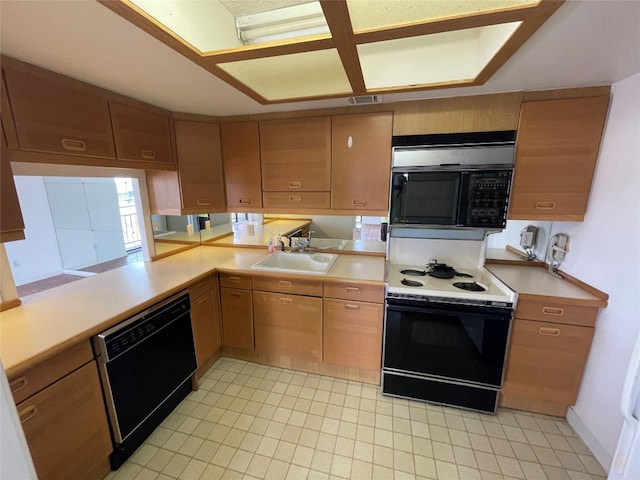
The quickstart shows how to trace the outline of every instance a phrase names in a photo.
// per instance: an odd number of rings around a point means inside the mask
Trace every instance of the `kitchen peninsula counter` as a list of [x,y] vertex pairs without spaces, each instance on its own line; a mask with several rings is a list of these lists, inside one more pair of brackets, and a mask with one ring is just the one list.
[[[183,289],[199,279],[218,271],[242,272],[254,275],[275,275],[271,272],[260,272],[250,269],[252,265],[269,255],[266,249],[257,249],[202,246],[153,262],[135,263],[109,271],[23,298],[21,306],[0,313],[0,356],[8,376],[14,375],[88,338],[152,305],[166,297]],[[360,283],[384,284],[384,257],[345,254],[340,255],[326,275],[298,275],[307,278],[312,277],[319,280],[356,280]],[[285,276],[297,276],[288,272]]]

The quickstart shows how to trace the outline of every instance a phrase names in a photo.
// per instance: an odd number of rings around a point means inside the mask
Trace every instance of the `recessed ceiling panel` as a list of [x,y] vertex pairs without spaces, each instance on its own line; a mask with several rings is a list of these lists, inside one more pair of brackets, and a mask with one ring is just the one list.
[[370,0],[347,0],[348,7],[354,32],[396,26],[460,16],[470,15],[515,7],[536,5],[541,2],[537,0],[404,0],[391,1]]
[[352,90],[336,49],[330,49],[264,58],[217,64],[219,67],[239,81],[247,86],[269,101],[349,94]]
[[507,24],[487,26],[457,31],[358,45],[358,52],[367,89],[371,90],[445,83],[453,83],[473,80],[519,26],[520,21]]

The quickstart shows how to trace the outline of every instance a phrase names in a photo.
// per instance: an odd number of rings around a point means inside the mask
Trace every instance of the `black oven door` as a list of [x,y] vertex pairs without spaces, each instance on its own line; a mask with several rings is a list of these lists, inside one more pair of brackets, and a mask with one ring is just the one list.
[[462,174],[458,172],[418,172],[414,171],[404,172],[394,171],[392,175],[392,180],[390,204],[390,224],[395,225],[456,225],[458,220],[458,209]]
[[388,299],[386,309],[384,352],[383,366],[386,370],[418,374],[446,380],[466,382],[498,388],[502,385],[503,369],[510,328],[512,313],[510,309],[476,306],[441,304],[420,305],[427,302],[418,302]]

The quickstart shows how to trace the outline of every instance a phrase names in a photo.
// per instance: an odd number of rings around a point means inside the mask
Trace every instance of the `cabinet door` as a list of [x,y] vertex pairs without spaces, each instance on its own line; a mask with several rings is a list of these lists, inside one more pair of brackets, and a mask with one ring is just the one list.
[[5,75],[9,97],[13,113],[20,149],[33,151],[114,159],[115,151],[112,128],[109,117],[109,107],[106,99],[74,88],[18,71],[6,70]]
[[220,348],[221,344],[219,325],[219,321],[216,309],[213,289],[201,296],[191,301],[191,315],[198,368],[206,363],[216,352]]
[[372,113],[370,114],[344,115],[332,117],[332,208],[348,210],[388,210],[391,163],[391,148],[393,113]]
[[512,328],[510,344],[503,389],[503,394],[556,403],[569,406],[575,403],[583,372],[594,332],[593,328],[552,323],[515,319]]
[[173,163],[171,144],[171,138],[168,113],[157,113],[109,101],[109,103],[118,159],[123,160],[152,162],[168,164]]
[[220,130],[218,125],[210,123],[183,121],[175,121],[176,142],[178,158],[178,167],[183,207],[187,209],[197,209],[208,208],[207,212],[225,209],[224,176],[223,172],[220,139]]
[[220,291],[222,314],[223,345],[248,350],[254,350],[253,312],[251,291],[222,287]]
[[227,206],[236,209],[262,208],[260,153],[260,142],[258,122],[242,122],[221,124],[222,154],[224,169]]
[[112,448],[97,368],[94,360],[31,397],[17,405],[18,412],[39,479],[84,479],[91,478],[95,468],[111,453]]
[[609,104],[609,96],[596,97],[527,102],[522,103],[517,139],[515,168],[508,219],[583,221]]
[[[0,139],[3,143],[1,147],[0,164],[0,242],[6,242],[10,241],[21,240],[25,238],[24,229],[24,223],[14,180],[8,156],[4,154],[5,148],[3,139]],[[0,134],[4,133],[0,131]]]
[[312,118],[296,118],[281,120],[260,121],[260,146],[262,170],[262,191],[329,191],[331,187],[331,117],[314,117]]
[[378,371],[381,367],[383,308],[382,304],[365,303],[325,298],[323,302],[324,314],[323,339],[324,339],[323,358],[325,363]]
[[311,297],[253,291],[253,298],[255,309],[255,339],[256,351],[264,353],[282,355],[319,362],[322,360],[322,299]]

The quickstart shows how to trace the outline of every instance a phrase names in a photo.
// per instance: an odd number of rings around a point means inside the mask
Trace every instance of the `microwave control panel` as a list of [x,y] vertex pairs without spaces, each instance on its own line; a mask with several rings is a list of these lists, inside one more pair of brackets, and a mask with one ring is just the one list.
[[503,228],[505,224],[512,171],[487,171],[469,172],[467,195],[467,202],[462,203],[467,206],[466,212],[462,212],[464,226],[475,227],[490,227]]

